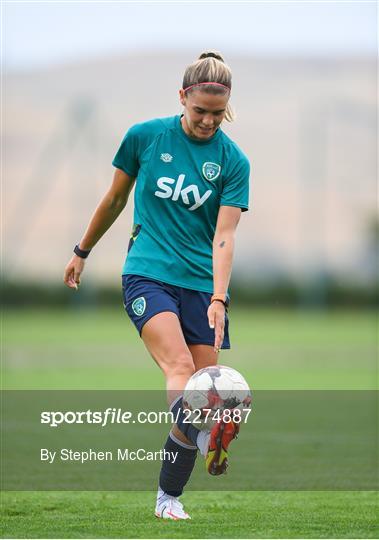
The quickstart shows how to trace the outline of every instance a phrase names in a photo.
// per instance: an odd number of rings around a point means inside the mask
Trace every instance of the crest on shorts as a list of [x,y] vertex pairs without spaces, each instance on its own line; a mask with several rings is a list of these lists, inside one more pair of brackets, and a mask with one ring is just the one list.
[[202,171],[204,176],[206,180],[211,181],[212,181],[216,180],[219,176],[221,171],[221,167],[218,164],[210,162],[205,162],[202,167]]
[[145,311],[146,307],[146,301],[144,297],[140,297],[136,299],[135,299],[132,304],[132,309],[134,313],[138,316],[142,316]]

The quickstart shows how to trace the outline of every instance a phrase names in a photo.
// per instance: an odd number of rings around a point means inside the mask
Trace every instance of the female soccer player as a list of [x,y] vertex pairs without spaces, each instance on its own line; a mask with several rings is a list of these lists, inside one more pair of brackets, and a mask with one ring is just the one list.
[[181,394],[188,380],[196,370],[216,364],[219,350],[230,348],[226,310],[234,246],[234,235],[242,212],[248,209],[249,162],[237,145],[219,128],[223,120],[232,121],[233,114],[229,103],[232,73],[218,52],[205,52],[185,70],[182,87],[179,91],[180,101],[184,108],[182,116],[151,120],[130,127],[112,163],[116,169],[111,187],[97,208],[64,273],[64,283],[77,290],[86,259],[91,250],[120,214],[126,204],[132,188],[136,183],[134,223],[122,276],[122,283],[125,309],[139,332],[148,350],[166,377],[168,401],[172,411],[179,414],[165,445],[165,450],[178,453],[175,462],[163,461],[160,477],[155,515],[167,519],[189,519],[178,499],[192,472],[198,449],[204,455],[208,472],[215,475],[224,473],[227,466],[227,451],[229,443],[237,434],[238,426],[233,423],[220,421],[209,434],[183,422]]

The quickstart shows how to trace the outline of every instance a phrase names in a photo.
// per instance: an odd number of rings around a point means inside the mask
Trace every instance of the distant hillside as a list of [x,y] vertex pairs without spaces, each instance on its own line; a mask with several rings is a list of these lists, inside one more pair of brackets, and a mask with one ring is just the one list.
[[[243,215],[238,233],[235,272],[246,277],[258,279],[283,272],[296,276],[326,270],[366,281],[373,275],[374,267],[369,232],[375,209],[376,169],[376,66],[374,58],[344,58],[324,59],[229,57],[234,76],[232,101],[237,112],[236,122],[223,128],[242,148],[252,161],[251,211]],[[177,114],[181,111],[178,95],[183,70],[193,57],[162,53],[156,55],[119,57],[25,73],[6,73],[4,99],[4,184],[5,270],[15,276],[58,281],[75,242],[79,239],[98,200],[109,184],[113,173],[111,162],[126,129],[134,123],[155,117]],[[132,203],[92,254],[87,273],[90,278],[117,279],[126,250],[132,219]]]

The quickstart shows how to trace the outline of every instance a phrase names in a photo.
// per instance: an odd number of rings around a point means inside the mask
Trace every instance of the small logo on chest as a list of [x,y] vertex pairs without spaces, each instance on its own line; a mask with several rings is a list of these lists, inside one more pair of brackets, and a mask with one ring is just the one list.
[[202,167],[202,172],[205,179],[209,181],[215,181],[219,176],[221,171],[221,167],[218,164],[210,162],[205,162]]
[[172,162],[173,158],[173,156],[168,153],[162,153],[160,156],[160,158],[163,162],[168,163]]

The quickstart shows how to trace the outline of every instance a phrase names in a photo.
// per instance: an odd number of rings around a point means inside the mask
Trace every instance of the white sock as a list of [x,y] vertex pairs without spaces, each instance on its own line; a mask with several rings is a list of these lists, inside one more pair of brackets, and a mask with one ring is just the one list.
[[160,486],[158,487],[157,496],[157,502],[160,502],[160,499],[164,498],[165,494],[166,495],[164,491],[160,488]]
[[203,456],[206,457],[208,451],[211,432],[207,430],[202,430],[204,431],[200,431],[197,437],[197,441],[196,441],[198,449]]

